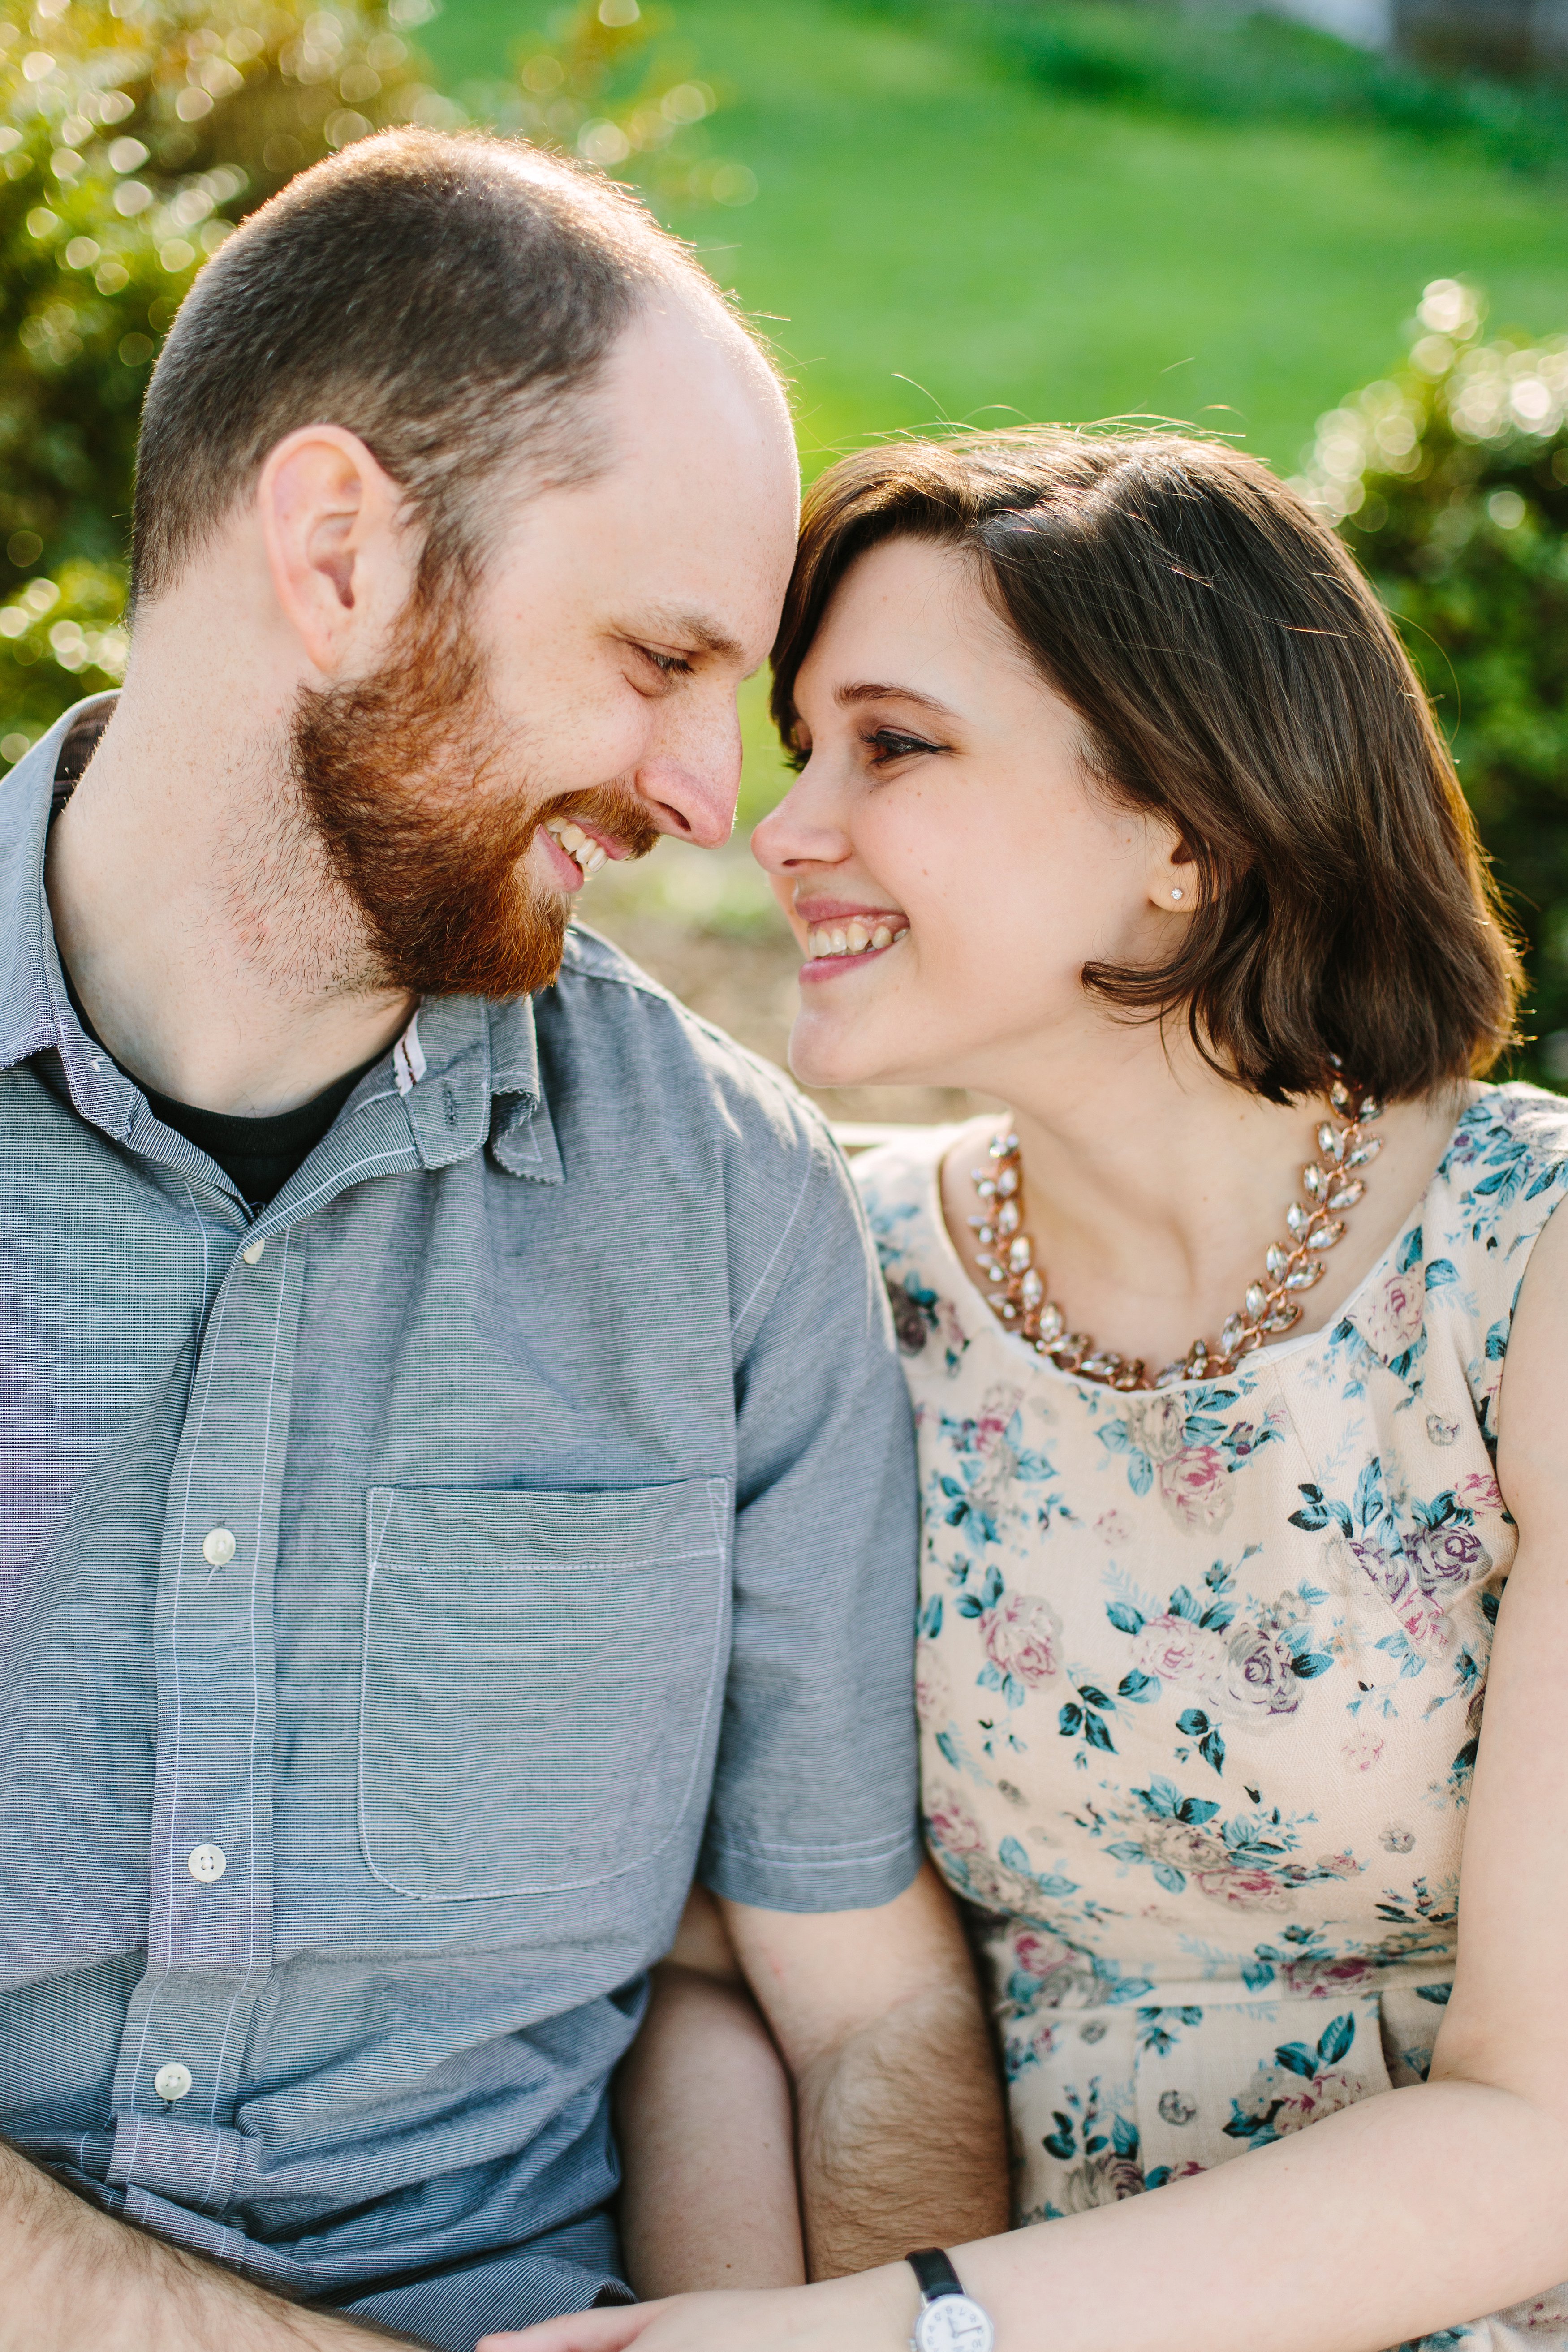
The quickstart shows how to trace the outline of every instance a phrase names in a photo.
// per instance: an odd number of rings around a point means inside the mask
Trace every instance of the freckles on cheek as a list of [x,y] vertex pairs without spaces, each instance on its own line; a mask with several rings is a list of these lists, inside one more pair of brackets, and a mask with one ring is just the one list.
[[594,785],[629,777],[646,754],[647,733],[643,705],[622,685],[619,691],[588,676],[575,693],[552,679],[535,701],[524,707],[520,716],[525,734],[565,785]]
[[972,846],[967,853],[955,847],[953,856],[945,859],[939,851],[922,854],[917,862],[904,861],[903,876],[895,877],[895,887],[900,889],[900,903],[910,920],[920,946],[933,954],[959,948],[972,933],[991,896],[984,875],[976,867]]

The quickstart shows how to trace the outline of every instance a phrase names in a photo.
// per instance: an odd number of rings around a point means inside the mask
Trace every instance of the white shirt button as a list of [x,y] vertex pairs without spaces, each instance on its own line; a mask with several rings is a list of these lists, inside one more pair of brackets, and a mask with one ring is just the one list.
[[184,2063],[175,2061],[167,2063],[159,2069],[153,2079],[153,2088],[160,2098],[168,2102],[174,2102],[184,2098],[191,2091],[193,2077]]
[[201,1884],[209,1885],[220,1880],[226,1869],[226,1856],[222,1847],[207,1842],[194,1848],[187,1857],[187,1866],[190,1875]]
[[220,1526],[211,1529],[205,1538],[202,1548],[204,1556],[207,1562],[216,1569],[226,1566],[234,1558],[237,1549],[236,1538],[230,1529]]
[[241,1258],[247,1265],[254,1266],[261,1260],[266,1245],[265,1237],[260,1237],[244,1248],[240,1253]]

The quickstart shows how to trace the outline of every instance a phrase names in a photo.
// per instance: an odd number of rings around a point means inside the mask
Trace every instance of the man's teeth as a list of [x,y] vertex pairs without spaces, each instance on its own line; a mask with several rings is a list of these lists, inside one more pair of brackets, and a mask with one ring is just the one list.
[[607,861],[607,853],[601,845],[586,835],[573,821],[559,819],[547,820],[545,827],[579,866],[585,877],[592,877]]
[[881,950],[896,943],[906,934],[909,925],[897,917],[889,922],[879,922],[871,927],[856,918],[844,925],[816,928],[808,934],[808,948],[812,960],[859,954],[869,950]]

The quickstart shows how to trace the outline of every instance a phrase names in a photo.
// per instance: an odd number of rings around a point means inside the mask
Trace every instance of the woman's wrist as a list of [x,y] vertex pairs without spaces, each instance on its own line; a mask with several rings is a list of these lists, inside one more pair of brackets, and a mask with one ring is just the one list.
[[807,2293],[833,2302],[824,2313],[837,2332],[832,2341],[855,2344],[860,2352],[907,2352],[921,2299],[912,2272],[901,2262],[816,2285]]

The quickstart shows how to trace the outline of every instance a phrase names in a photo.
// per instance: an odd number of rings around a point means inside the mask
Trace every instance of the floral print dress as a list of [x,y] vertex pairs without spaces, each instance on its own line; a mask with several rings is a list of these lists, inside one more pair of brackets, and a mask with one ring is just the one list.
[[[1020,2221],[1079,2212],[1231,2159],[1385,2087],[1424,2080],[1451,1983],[1462,1834],[1493,1625],[1518,1538],[1494,1478],[1495,1407],[1517,1295],[1532,1245],[1568,1185],[1568,1104],[1530,1086],[1482,1088],[1406,1226],[1328,1328],[1260,1349],[1236,1374],[1131,1396],[1063,1374],[996,1321],[957,1258],[940,1212],[939,1167],[957,1130],[917,1130],[856,1163],[890,1294],[919,1423],[923,1525],[918,1684],[927,1834],[938,1866],[975,1914],[1009,2080]],[[1568,2345],[1568,2289],[1421,2340],[1426,2352]]]

